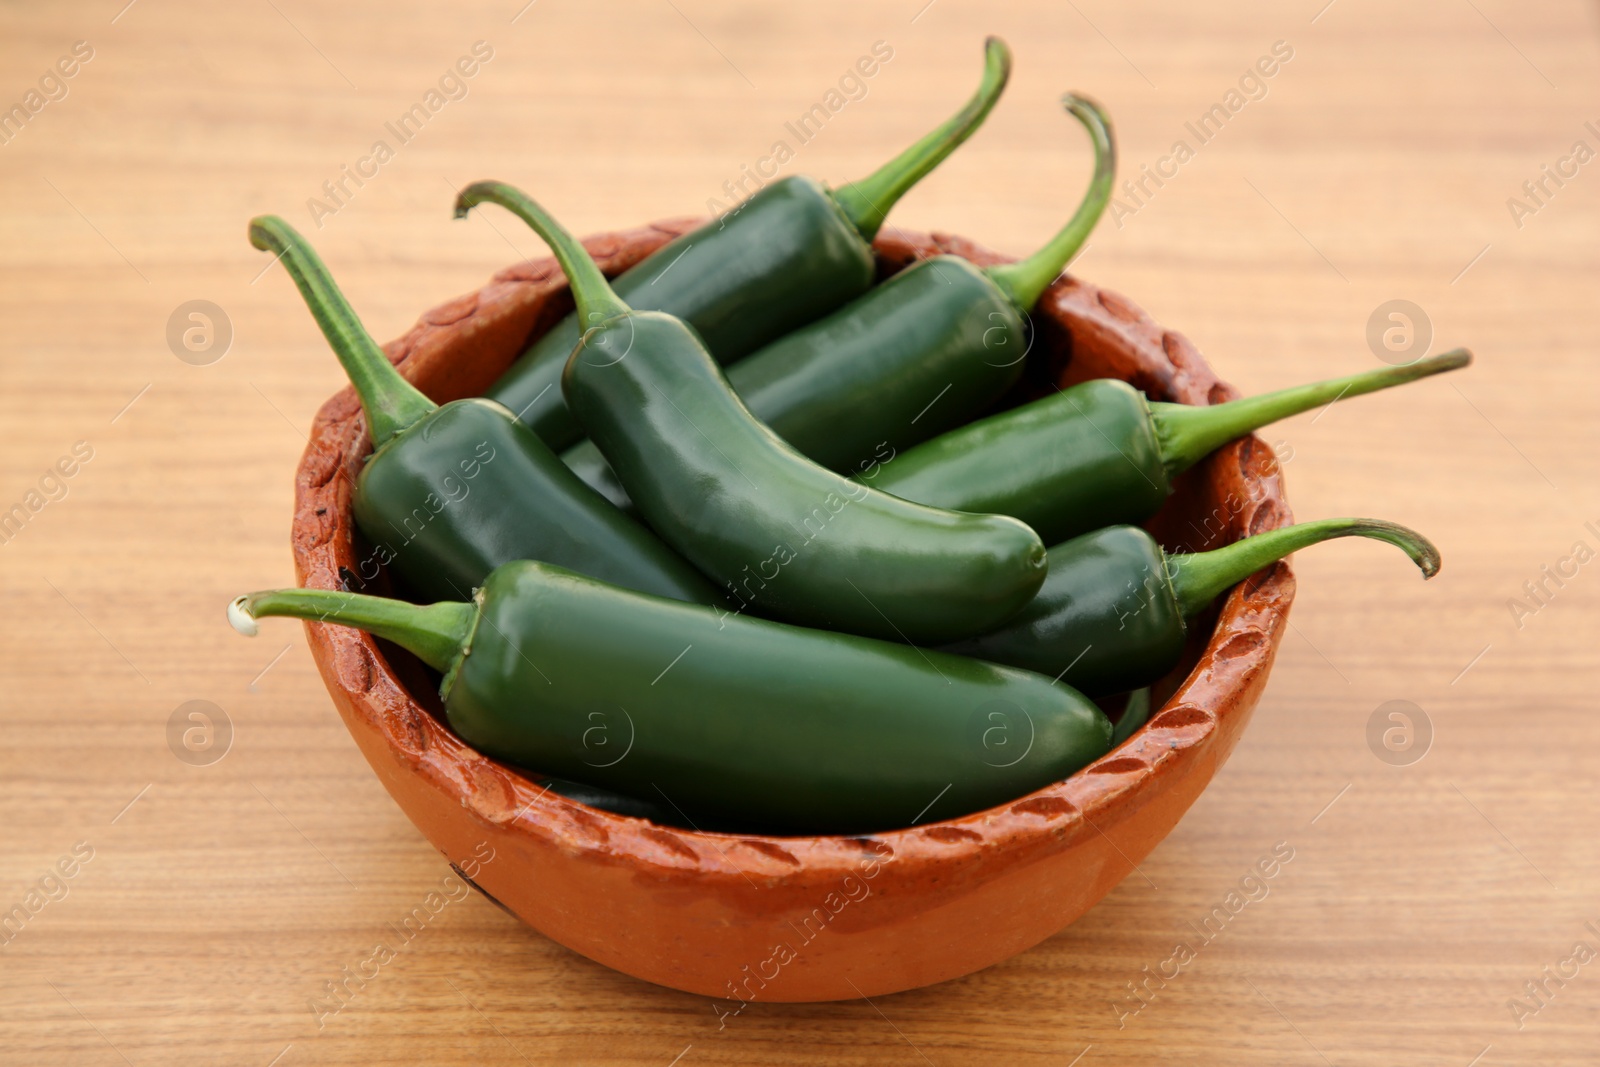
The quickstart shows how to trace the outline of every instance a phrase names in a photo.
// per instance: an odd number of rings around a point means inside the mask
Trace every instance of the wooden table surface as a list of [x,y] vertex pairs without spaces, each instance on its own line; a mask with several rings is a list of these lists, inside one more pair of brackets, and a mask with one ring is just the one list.
[[[1487,0],[1142,3],[810,2],[463,0],[453,3],[95,1],[0,5],[0,107],[42,105],[0,151],[0,512],[20,503],[27,521],[0,541],[0,908],[31,911],[0,949],[0,1061],[9,1064],[1047,1064],[1592,1065],[1600,1019],[1600,805],[1594,800],[1600,524],[1594,317],[1600,230],[1600,86],[1595,5]],[[231,595],[289,581],[291,475],[315,409],[344,380],[285,276],[244,240],[250,215],[277,211],[311,235],[376,336],[396,337],[423,311],[543,246],[505,218],[450,221],[450,191],[475,177],[503,177],[530,189],[580,233],[700,212],[784,138],[796,151],[785,172],[857,177],[948,112],[971,88],[987,31],[1014,45],[1016,76],[988,126],[893,214],[899,226],[964,233],[1000,250],[1030,251],[1078,201],[1089,153],[1054,101],[1067,88],[1092,92],[1116,115],[1125,178],[1159,166],[1171,176],[1122,201],[1074,268],[1193,338],[1225,377],[1247,392],[1377,366],[1368,319],[1391,299],[1422,308],[1436,349],[1468,343],[1479,357],[1470,371],[1294,419],[1272,431],[1300,518],[1369,513],[1420,527],[1442,546],[1445,571],[1427,585],[1390,549],[1348,541],[1301,554],[1294,624],[1245,741],[1176,831],[1094,911],[1035,949],[969,978],[868,1003],[756,1006],[722,1030],[709,1001],[615,974],[547,941],[476,896],[456,903],[339,1015],[319,1022],[309,1002],[449,871],[389,799],[337,719],[296,626],[247,643],[223,623]],[[1141,1003],[1130,994],[1274,846],[1294,858],[1195,960]],[[881,40],[894,56],[803,146],[786,129]],[[1293,54],[1205,144],[1187,129],[1277,44]],[[490,56],[404,144],[385,131],[478,43]],[[211,702],[232,736],[223,758],[207,764],[171,737],[191,700]],[[214,303],[232,339],[169,344],[169,321],[195,299]],[[1410,749],[1369,744],[1369,724],[1388,701],[1412,703]],[[384,140],[395,150],[374,176],[331,201],[324,190]],[[1161,162],[1179,139],[1195,150],[1180,166]]]

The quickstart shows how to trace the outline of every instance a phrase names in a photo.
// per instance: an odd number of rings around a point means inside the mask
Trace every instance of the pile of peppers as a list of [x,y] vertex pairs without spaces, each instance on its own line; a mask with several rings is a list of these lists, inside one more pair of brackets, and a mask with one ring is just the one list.
[[405,648],[437,673],[449,727],[483,755],[524,769],[566,796],[614,812],[681,826],[788,834],[876,832],[985,810],[1061,780],[1130,738],[1149,715],[1151,685],[1179,668],[1190,632],[1226,590],[1297,549],[1349,535],[1392,543],[1431,578],[1441,560],[1424,536],[1391,522],[1341,517],[1273,529],[1203,553],[1169,553],[1142,527],[1165,503],[1176,477],[1228,442],[1296,413],[1468,365],[1465,350],[1207,407],[1152,402],[1120,380],[1091,380],[1024,404],[1008,403],[1029,364],[1031,311],[1094,229],[1111,196],[1117,152],[1109,119],[1093,100],[1068,94],[1062,107],[1089,136],[1095,162],[1086,193],[1063,227],[1020,262],[981,268],[950,254],[923,260],[879,282],[872,242],[891,207],[980,127],[1006,86],[1011,55],[991,37],[978,90],[956,114],[866,178],[834,188],[798,175],[769,183],[734,213],[681,236],[612,280],[538,203],[504,182],[476,182],[459,192],[456,217],[487,203],[514,213],[550,246],[570,285],[574,311],[532,343],[487,395],[436,406],[388,362],[305,239],[277,216],[252,220],[249,240],[284,265],[359,395],[372,448],[352,492],[354,519],[405,596],[385,599],[348,590],[283,589],[241,596],[228,607],[232,625],[250,635],[264,615],[357,627]]

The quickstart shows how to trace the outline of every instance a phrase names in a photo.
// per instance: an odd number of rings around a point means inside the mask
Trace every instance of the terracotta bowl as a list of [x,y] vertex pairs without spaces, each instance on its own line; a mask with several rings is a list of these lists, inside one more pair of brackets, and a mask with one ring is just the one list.
[[[750,1001],[822,1001],[893,993],[964,975],[1026,950],[1078,918],[1123,879],[1176,824],[1235,746],[1262,692],[1286,623],[1295,584],[1289,567],[1279,563],[1234,590],[1194,639],[1187,663],[1157,689],[1158,711],[1126,744],[1064,781],[987,812],[863,837],[767,837],[693,832],[595,810],[544,789],[526,775],[477,754],[448,732],[430,679],[408,654],[350,628],[308,623],[309,645],[344,722],[387,789],[423,834],[495,901],[547,936],[593,960],[651,982],[724,1000],[729,1012]],[[1066,276],[1047,291],[1035,313],[1037,388],[1100,377],[1122,377],[1161,400],[1206,404],[1232,396],[1185,338],[1162,329],[1123,297]],[[504,269],[484,289],[433,309],[387,351],[414,383],[439,402],[479,394],[537,336],[571,308],[563,276],[550,259]],[[298,577],[307,588],[335,588],[362,556],[351,513],[350,487],[369,448],[358,404],[348,388],[322,406],[297,475],[293,548]],[[1252,437],[1228,446],[1188,475],[1151,528],[1169,548],[1202,549],[1290,521],[1272,451]],[[585,244],[608,273],[618,273],[696,223],[682,220],[593,238]],[[1003,258],[956,237],[895,234],[877,242],[881,269],[888,274],[919,258],[949,251],[985,265]]]

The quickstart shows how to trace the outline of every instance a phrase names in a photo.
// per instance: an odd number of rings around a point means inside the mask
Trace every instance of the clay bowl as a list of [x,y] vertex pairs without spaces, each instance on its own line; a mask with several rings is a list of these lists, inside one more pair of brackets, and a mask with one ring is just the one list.
[[[409,819],[490,897],[542,933],[592,960],[654,983],[722,999],[730,1012],[748,1001],[821,1001],[894,993],[967,974],[1024,951],[1074,921],[1120,882],[1176,824],[1236,745],[1267,680],[1294,592],[1292,572],[1280,563],[1235,589],[1193,642],[1188,662],[1157,690],[1158,711],[1128,742],[1067,780],[998,808],[958,819],[861,837],[770,837],[692,832],[595,810],[550,792],[522,773],[480,756],[447,731],[431,680],[408,654],[350,628],[307,623],[310,647],[339,713],[372,767]],[[1063,384],[1099,377],[1123,377],[1157,399],[1206,405],[1232,396],[1185,338],[1163,330],[1123,298],[1070,277],[1057,280],[1036,309],[1034,365]],[[440,402],[481,393],[529,342],[571,308],[564,279],[551,259],[507,268],[483,289],[431,310],[387,352],[423,391]],[[357,402],[348,388],[322,406],[297,475],[292,551],[303,586],[332,589],[365,558],[351,516],[350,488],[369,447]],[[1199,550],[1290,521],[1272,452],[1252,437],[1229,446],[1189,473],[1151,528],[1170,549]],[[619,272],[695,224],[686,220],[592,238],[586,246],[609,274]],[[985,264],[1004,259],[956,237],[895,234],[877,242],[883,273],[945,251]]]

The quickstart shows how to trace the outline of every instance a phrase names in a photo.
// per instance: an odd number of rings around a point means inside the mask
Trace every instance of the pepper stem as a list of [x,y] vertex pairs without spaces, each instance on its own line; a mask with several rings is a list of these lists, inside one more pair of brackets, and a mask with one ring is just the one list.
[[533,199],[509,184],[497,181],[480,181],[467,186],[459,194],[454,207],[454,218],[463,218],[474,206],[485,202],[497,204],[514,213],[533,229],[548,245],[568,279],[581,321],[587,327],[592,327],[608,319],[629,313],[631,309],[615,292],[586,249]]
[[1373,392],[1470,365],[1472,355],[1466,348],[1460,348],[1402,366],[1387,367],[1321,382],[1307,384],[1205,407],[1165,403],[1150,403],[1150,414],[1166,471],[1170,478],[1184,471],[1226,443],[1273,422],[1349,397]]
[[442,602],[423,606],[395,600],[333,590],[295,588],[257,592],[236,598],[228,607],[229,623],[244,636],[255,636],[258,631],[256,620],[261,617],[280,616],[349,626],[372,633],[400,645],[440,672],[447,672],[464,653],[478,607],[472,603]]
[[1167,555],[1167,572],[1181,611],[1186,618],[1199,614],[1221,593],[1268,565],[1300,549],[1334,538],[1357,536],[1384,541],[1402,549],[1418,567],[1426,580],[1437,574],[1442,562],[1437,548],[1420,533],[1394,523],[1376,519],[1340,518],[1303,523],[1259,533],[1213,551]]
[[359,396],[374,448],[435,410],[436,405],[401,375],[368,333],[314,250],[292,226],[278,216],[259,216],[249,224],[249,240],[256,249],[275,252],[300,291],[308,307]]
[[1035,253],[1022,261],[987,268],[986,272],[1017,308],[1026,313],[1032,310],[1042,293],[1061,273],[1086,240],[1099,220],[1111,198],[1116,165],[1116,146],[1109,118],[1102,107],[1087,97],[1069,93],[1062,97],[1062,106],[1083,124],[1091,136],[1095,157],[1094,170],[1086,193],[1076,212],[1053,238]]
[[991,36],[986,39],[984,72],[978,90],[960,111],[867,177],[832,191],[833,199],[866,242],[872,242],[885,220],[887,213],[908,190],[941,163],[980,127],[998,100],[1009,78],[1012,54],[1002,39]]

